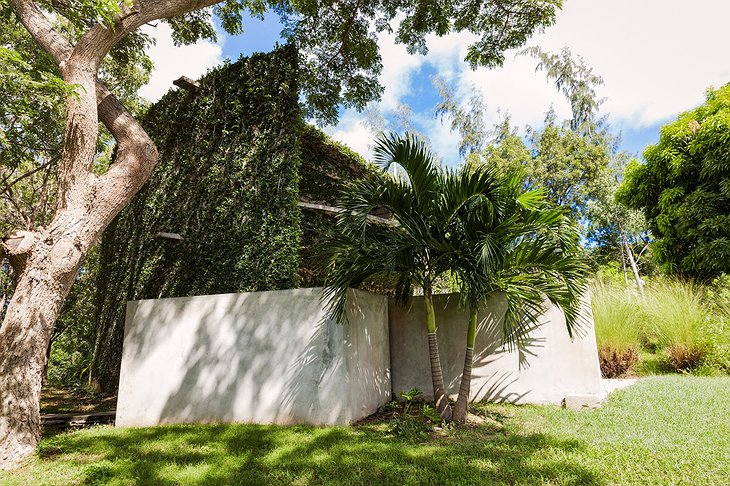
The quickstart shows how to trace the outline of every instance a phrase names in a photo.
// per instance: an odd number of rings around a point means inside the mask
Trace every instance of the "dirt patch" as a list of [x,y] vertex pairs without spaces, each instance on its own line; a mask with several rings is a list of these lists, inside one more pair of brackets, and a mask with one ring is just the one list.
[[84,413],[113,411],[116,406],[117,398],[113,395],[105,395],[93,394],[77,390],[55,387],[45,387],[42,391],[40,408],[42,414],[57,413],[71,413],[75,412]]

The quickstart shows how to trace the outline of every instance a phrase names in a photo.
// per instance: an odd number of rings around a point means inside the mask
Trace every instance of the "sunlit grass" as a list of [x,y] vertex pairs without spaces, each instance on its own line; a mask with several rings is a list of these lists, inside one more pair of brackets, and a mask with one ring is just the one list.
[[265,426],[261,425],[173,426],[138,429],[97,428],[45,438],[37,454],[19,470],[0,474],[0,483],[9,485],[132,484],[169,485],[249,484],[254,485],[338,485],[342,484],[385,485],[583,484],[587,485],[636,484],[725,484],[730,474],[730,378],[667,376],[644,379],[632,387],[615,393],[601,410],[586,412],[574,412],[551,406],[474,405],[474,411],[484,418],[482,424],[447,430],[415,442],[391,437],[383,423],[352,427]]

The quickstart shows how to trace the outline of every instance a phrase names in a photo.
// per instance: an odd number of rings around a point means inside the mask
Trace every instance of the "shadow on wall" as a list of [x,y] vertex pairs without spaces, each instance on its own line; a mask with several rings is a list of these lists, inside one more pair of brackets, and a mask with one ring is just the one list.
[[[572,341],[568,335],[564,316],[558,307],[549,306],[523,345],[516,349],[507,349],[501,345],[503,319],[506,309],[506,301],[502,295],[494,295],[478,317],[478,329],[474,353],[471,399],[518,403],[560,403],[568,394],[601,395],[600,376],[592,321],[588,300],[584,301],[586,318],[579,335]],[[395,395],[415,387],[421,390],[426,398],[433,397],[425,320],[422,297],[415,297],[408,306],[401,307],[391,302],[389,308],[390,341],[393,391]],[[447,392],[454,398],[458,392],[463,369],[468,321],[468,313],[459,307],[457,295],[434,295],[439,348]]]
[[[387,338],[387,307],[384,296],[352,295],[350,307],[366,306],[363,316],[371,326],[364,328],[362,319],[351,318],[349,327],[324,318],[318,289],[298,289],[287,291],[230,294],[133,302],[129,304],[117,415],[118,425],[149,425],[163,423],[232,422],[342,424],[372,413],[390,397],[387,345],[381,342]],[[385,353],[372,353],[373,338],[376,346],[387,348]]]
[[[422,298],[415,297],[409,307],[397,307],[385,297],[361,291],[350,291],[347,326],[324,318],[324,310],[320,300],[321,288],[204,296],[129,302],[117,411],[118,426],[138,426],[168,423],[230,422],[344,424],[369,416],[392,397],[416,386],[428,399],[432,392]],[[600,371],[592,326],[573,342],[569,339],[563,314],[556,307],[549,307],[524,348],[509,351],[499,345],[506,302],[496,295],[479,317],[472,382],[472,399],[519,403],[560,403],[567,395],[601,395]],[[463,367],[468,317],[455,295],[435,295],[440,350],[447,393],[457,395]]]

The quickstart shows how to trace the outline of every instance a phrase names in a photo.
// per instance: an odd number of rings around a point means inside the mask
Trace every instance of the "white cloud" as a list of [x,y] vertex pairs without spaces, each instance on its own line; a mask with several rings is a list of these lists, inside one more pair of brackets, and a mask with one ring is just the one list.
[[149,54],[154,64],[154,69],[151,75],[149,83],[140,89],[139,95],[151,101],[156,101],[164,95],[173,86],[172,81],[182,76],[196,79],[205,74],[208,69],[222,63],[222,46],[208,41],[202,41],[190,46],[174,46],[171,36],[171,28],[167,24],[159,22],[156,27],[144,26],[142,30],[156,39],[156,45],[149,50]]
[[383,34],[378,37],[383,66],[383,70],[379,78],[381,85],[385,88],[380,105],[382,110],[387,111],[395,110],[402,98],[408,94],[412,82],[412,78],[423,62],[421,56],[408,54],[404,45],[394,43],[395,36],[391,34]]
[[329,127],[324,130],[334,139],[342,142],[366,158],[370,158],[370,147],[373,143],[374,135],[370,129],[364,124],[364,116],[352,110],[348,110],[341,116],[338,124],[334,127]]
[[[576,54],[580,54],[606,82],[598,93],[607,98],[602,110],[611,115],[611,122],[619,128],[638,129],[653,126],[701,103],[707,86],[719,86],[730,81],[730,64],[727,60],[727,20],[730,16],[730,2],[726,0],[698,0],[692,3],[681,0],[573,0],[566,3],[563,11],[558,13],[556,24],[529,41],[527,45],[539,45],[545,50],[556,51],[566,45]],[[516,126],[540,125],[552,103],[560,116],[569,116],[569,106],[541,73],[535,73],[535,60],[508,51],[503,68],[491,70],[483,68],[473,71],[462,61],[473,35],[459,34],[430,39],[428,56],[408,55],[403,46],[393,46],[392,36],[380,36],[384,68],[380,82],[386,87],[380,110],[390,114],[411,90],[421,68],[427,64],[433,66],[440,75],[456,83],[459,93],[466,102],[472,85],[483,91],[489,122],[498,121],[498,109],[509,112]],[[424,131],[435,130],[428,134],[436,150],[443,149],[442,156],[454,152],[445,145],[456,138],[446,136],[443,126],[432,121],[432,112],[417,114]],[[349,127],[357,126],[358,115],[349,112],[346,116]],[[345,130],[336,130],[338,139],[352,145]],[[364,131],[358,131],[357,144],[363,146]]]
[[582,56],[605,80],[604,94],[608,99],[604,108],[615,120],[634,127],[650,126],[703,102],[705,89],[711,85],[719,86],[730,81],[730,64],[727,57],[727,20],[730,16],[730,3],[726,0],[698,0],[691,2],[680,0],[584,0],[568,2],[555,25],[534,41],[545,48],[555,50],[566,44]]

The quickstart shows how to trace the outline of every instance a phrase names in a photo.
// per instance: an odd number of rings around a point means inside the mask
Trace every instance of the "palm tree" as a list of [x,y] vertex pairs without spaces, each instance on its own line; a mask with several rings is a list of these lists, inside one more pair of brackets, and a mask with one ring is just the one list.
[[[379,278],[392,283],[397,301],[402,304],[408,301],[416,286],[423,290],[433,390],[436,408],[444,420],[450,420],[452,413],[445,391],[436,335],[437,326],[432,296],[434,281],[450,268],[458,234],[453,230],[460,222],[459,216],[463,208],[476,199],[489,199],[494,188],[492,173],[476,172],[467,177],[440,167],[425,143],[410,135],[400,136],[392,134],[379,138],[374,149],[376,162],[385,170],[380,180],[359,180],[347,185],[341,198],[336,233],[328,244],[328,276],[325,283],[325,295],[330,315],[339,320],[345,319],[345,305],[348,287],[358,287],[368,279]],[[386,208],[392,215],[388,224],[376,224],[368,215],[374,208]],[[392,176],[386,172],[395,163],[402,169],[400,177]]]
[[484,165],[476,167],[463,167],[462,172],[490,173],[496,186],[491,199],[475,199],[459,213],[457,246],[451,254],[451,265],[459,283],[462,305],[469,308],[469,319],[464,367],[459,393],[453,412],[454,421],[463,422],[466,418],[471,380],[478,311],[495,292],[503,295],[507,302],[507,310],[504,319],[503,342],[510,347],[522,346],[544,311],[546,299],[564,312],[570,337],[580,325],[580,299],[586,288],[588,268],[579,245],[577,228],[569,219],[562,208],[550,208],[540,190],[525,191],[522,174],[516,173],[500,176]]

